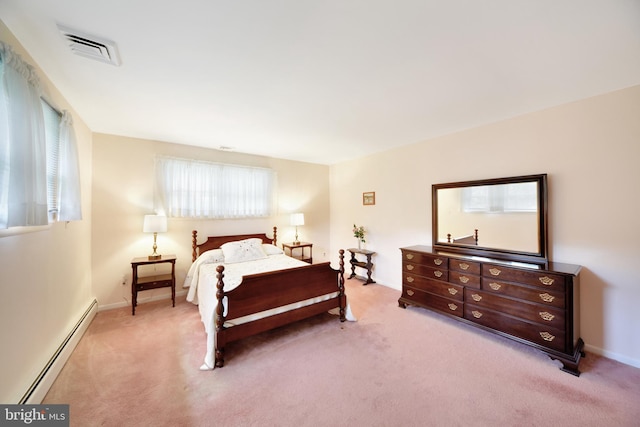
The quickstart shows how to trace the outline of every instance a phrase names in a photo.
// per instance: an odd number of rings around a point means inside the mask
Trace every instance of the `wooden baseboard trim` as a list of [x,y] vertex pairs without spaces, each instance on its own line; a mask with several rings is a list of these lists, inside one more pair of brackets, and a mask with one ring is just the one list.
[[37,404],[41,403],[49,389],[55,380],[96,314],[98,306],[97,300],[94,299],[75,325],[52,356],[30,387],[20,400],[18,404]]

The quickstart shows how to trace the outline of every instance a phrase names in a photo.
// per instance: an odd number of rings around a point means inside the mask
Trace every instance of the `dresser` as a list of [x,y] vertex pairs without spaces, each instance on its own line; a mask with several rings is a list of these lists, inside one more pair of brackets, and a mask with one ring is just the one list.
[[562,370],[578,376],[580,359],[584,356],[583,349],[584,343],[579,336],[579,274],[581,266],[550,262],[538,264],[509,261],[435,251],[429,246],[418,245],[402,248],[402,294],[398,301],[401,308],[414,305],[448,315],[464,323],[489,331],[535,348],[562,363]]

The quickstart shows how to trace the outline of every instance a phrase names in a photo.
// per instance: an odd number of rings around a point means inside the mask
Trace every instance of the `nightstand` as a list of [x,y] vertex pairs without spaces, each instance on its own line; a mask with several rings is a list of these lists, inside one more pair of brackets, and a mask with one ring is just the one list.
[[[367,277],[364,285],[372,283],[377,283],[371,278],[373,265],[372,261],[372,257],[376,252],[363,249],[350,248],[348,251],[351,252],[351,257],[350,261],[351,265],[351,274],[348,279],[356,277],[355,268],[358,267],[365,269],[367,272]],[[364,255],[366,257],[366,261],[360,261],[356,258],[356,254]]]
[[[176,255],[162,255],[162,258],[157,260],[149,260],[148,257],[140,257],[132,259],[131,263],[132,269],[132,282],[131,286],[132,298],[132,315],[135,315],[135,309],[137,305],[137,293],[141,291],[166,287],[171,287],[172,305],[175,308],[175,269]],[[171,273],[148,275],[139,276],[138,271],[139,267],[143,266],[163,264],[164,263],[171,263]]]
[[[295,243],[282,243],[283,250],[286,254],[288,248],[289,252],[288,256],[301,260],[310,264],[312,263],[312,248],[313,244],[306,242],[301,242],[297,244]],[[294,253],[294,249],[300,249],[300,253],[296,256]],[[305,249],[303,248],[308,248],[308,257],[305,253]]]

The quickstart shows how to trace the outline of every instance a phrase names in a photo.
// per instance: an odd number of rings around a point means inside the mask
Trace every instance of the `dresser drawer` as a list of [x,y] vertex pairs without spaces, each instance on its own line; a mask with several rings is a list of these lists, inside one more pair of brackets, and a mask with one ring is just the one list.
[[453,258],[449,258],[449,269],[473,275],[480,275],[481,268],[480,263],[459,259]]
[[474,322],[488,327],[529,341],[558,351],[565,351],[565,333],[561,330],[547,326],[529,322],[508,316],[481,306],[465,303],[464,308],[464,318]]
[[518,284],[501,281],[484,277],[481,278],[481,289],[502,295],[512,297],[547,306],[565,309],[565,295],[562,293],[541,289],[534,287],[523,286]]
[[453,271],[449,270],[449,282],[452,283],[475,288],[480,288],[480,276],[474,275],[469,274],[457,271]]
[[421,264],[426,265],[437,268],[444,269],[448,269],[448,258],[443,256],[432,254],[408,251],[404,250],[403,253],[403,261],[408,261],[414,264]]
[[408,273],[438,280],[447,281],[448,279],[448,270],[441,268],[435,268],[420,264],[415,264],[407,262],[403,262],[403,273]]
[[495,264],[482,264],[482,276],[508,281],[522,283],[560,292],[564,292],[565,287],[563,276],[546,272],[530,271],[511,268]]
[[523,319],[560,329],[565,328],[565,315],[563,310],[547,306],[529,303],[522,301],[517,301],[494,294],[473,289],[465,289],[464,298],[465,302],[484,307],[503,313]]
[[407,286],[403,286],[402,298],[420,305],[426,306],[436,310],[460,317],[463,317],[463,302],[442,297]]
[[462,286],[430,279],[404,272],[403,275],[403,284],[410,287],[460,301],[463,301],[464,288]]

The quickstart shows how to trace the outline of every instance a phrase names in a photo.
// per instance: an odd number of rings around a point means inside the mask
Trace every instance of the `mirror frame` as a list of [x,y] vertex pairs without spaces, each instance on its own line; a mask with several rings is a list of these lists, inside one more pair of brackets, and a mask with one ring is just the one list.
[[[547,174],[542,174],[522,176],[447,183],[432,185],[432,245],[434,250],[444,252],[501,259],[539,263],[546,263],[548,254],[548,211],[547,188]],[[538,217],[538,252],[529,252],[517,251],[506,249],[452,243],[438,242],[438,190],[443,189],[461,188],[477,186],[522,183],[535,181],[538,185],[538,206],[539,210]]]

